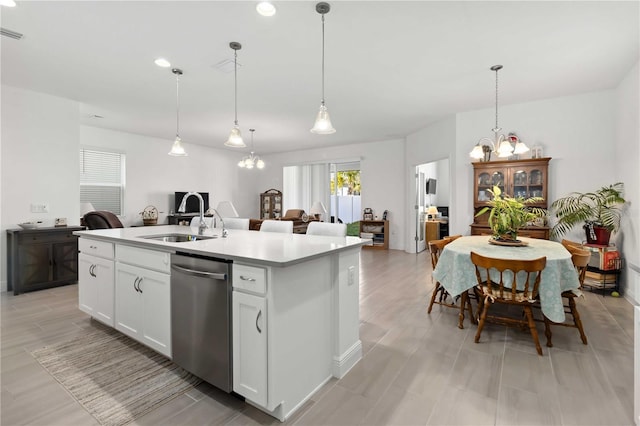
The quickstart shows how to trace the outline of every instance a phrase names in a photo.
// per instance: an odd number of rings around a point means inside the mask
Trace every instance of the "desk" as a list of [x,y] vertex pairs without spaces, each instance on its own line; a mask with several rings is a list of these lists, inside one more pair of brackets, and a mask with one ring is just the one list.
[[428,243],[433,240],[437,240],[440,239],[440,221],[435,221],[429,220],[425,222],[425,241]]
[[484,256],[508,259],[532,260],[543,256],[547,258],[546,266],[542,274],[539,289],[540,302],[542,311],[547,318],[554,322],[564,322],[565,317],[561,293],[567,290],[579,289],[578,277],[572,262],[570,253],[559,243],[551,241],[531,238],[520,238],[529,244],[523,247],[508,247],[493,245],[488,243],[489,236],[466,236],[457,239],[446,246],[441,254],[436,268],[433,272],[433,277],[439,281],[450,294],[454,297],[477,285],[475,270],[470,258],[470,252],[473,251]]

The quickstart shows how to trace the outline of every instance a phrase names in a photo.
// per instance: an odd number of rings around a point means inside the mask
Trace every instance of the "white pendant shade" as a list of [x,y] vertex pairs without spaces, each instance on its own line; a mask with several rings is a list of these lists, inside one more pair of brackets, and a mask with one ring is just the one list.
[[238,125],[234,126],[230,133],[228,140],[224,143],[225,146],[243,148],[241,147],[246,147],[246,146],[242,138],[241,132],[238,126],[236,126]]
[[186,156],[188,155],[184,149],[182,145],[180,137],[176,137],[176,138],[168,155],[175,156]]
[[512,155],[514,149],[511,145],[511,144],[508,140],[504,140],[499,144],[498,151],[498,157],[508,157]]
[[484,154],[482,146],[479,144],[477,144],[470,153],[470,157],[476,159],[480,159],[484,157]]
[[522,142],[518,141],[515,145],[513,153],[517,155],[518,154],[522,154],[529,151],[529,149],[527,145]]
[[263,169],[265,166],[264,160],[260,159],[256,162],[256,167],[259,169]]
[[336,131],[333,127],[331,123],[328,111],[325,105],[322,104],[319,110],[313,127],[310,131],[316,134],[332,134]]
[[172,72],[176,77],[176,137],[171,149],[168,155],[175,156],[188,156],[182,144],[181,139],[179,135],[180,122],[179,117],[179,81],[180,77],[183,73],[181,69],[173,68]]

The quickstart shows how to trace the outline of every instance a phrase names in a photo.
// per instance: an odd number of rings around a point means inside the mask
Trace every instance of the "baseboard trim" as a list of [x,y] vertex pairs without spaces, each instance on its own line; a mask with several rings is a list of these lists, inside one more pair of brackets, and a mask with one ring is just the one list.
[[357,340],[348,350],[338,357],[333,357],[333,376],[339,379],[343,377],[347,374],[352,367],[362,358],[362,344],[360,340]]

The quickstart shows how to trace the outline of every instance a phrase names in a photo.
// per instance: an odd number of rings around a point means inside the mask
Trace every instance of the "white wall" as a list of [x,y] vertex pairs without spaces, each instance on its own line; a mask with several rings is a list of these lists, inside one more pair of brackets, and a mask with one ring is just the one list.
[[309,150],[305,150],[276,154],[263,157],[269,166],[260,180],[260,192],[270,188],[282,189],[282,167],[286,166],[322,162],[340,162],[360,159],[361,171],[362,199],[362,208],[369,207],[373,209],[375,215],[381,218],[384,210],[389,210],[390,232],[390,248],[404,250],[404,239],[406,202],[403,189],[404,183],[404,140],[398,139],[385,141],[355,144],[343,146],[325,147]]
[[[603,91],[573,96],[557,98],[500,107],[500,124],[505,134],[514,130],[529,147],[539,143],[543,148],[545,157],[550,157],[548,198],[552,201],[573,191],[589,191],[614,182],[616,169],[615,152],[612,148],[612,138],[615,132],[615,91]],[[456,209],[449,214],[453,216],[451,233],[469,234],[469,224],[473,222],[472,190],[472,169],[469,153],[479,138],[491,135],[494,109],[486,109],[458,114],[456,126],[457,130],[456,162],[452,167],[460,185],[452,184],[455,193]],[[583,235],[574,238],[582,240]]]
[[[196,190],[210,192],[210,202],[214,208],[220,200],[232,200],[241,216],[257,217],[259,212],[257,207],[259,196],[256,173],[237,167],[237,163],[246,152],[216,149],[185,143],[189,156],[184,158],[167,156],[172,141],[79,125],[80,109],[77,102],[2,85],[1,175],[1,206],[0,221],[2,229],[0,284],[3,291],[7,289],[6,258],[6,229],[16,228],[18,223],[30,220],[42,220],[51,226],[55,217],[66,217],[69,225],[78,225],[80,219],[79,204],[79,145],[116,149],[126,154],[126,185],[124,225],[141,224],[142,220],[138,213],[151,203],[163,212],[159,223],[165,223],[166,215],[173,207],[173,192]],[[31,203],[48,203],[49,213],[30,213]]]
[[[18,228],[17,223],[34,220],[42,220],[44,225],[53,226],[55,217],[66,217],[69,225],[79,225],[79,162],[78,141],[79,103],[68,100],[2,85],[1,103],[1,215],[1,287],[4,292],[7,287],[6,260],[6,229]],[[31,203],[46,203],[49,207],[48,213],[31,213]]]
[[640,304],[640,176],[639,168],[640,162],[640,112],[639,99],[640,87],[639,82],[640,66],[637,62],[618,87],[615,93],[615,109],[616,117],[614,142],[616,166],[611,179],[625,183],[625,198],[629,203],[628,208],[622,222],[621,231],[621,237],[616,240],[626,261],[625,270],[622,275],[623,289],[626,296]]
[[[405,216],[405,221],[407,225],[404,230],[405,240],[404,250],[410,253],[415,253],[415,212],[413,208],[415,201],[415,167],[421,164],[436,162],[444,165],[444,159],[449,159],[447,169],[438,172],[438,177],[443,176],[437,183],[437,205],[448,206],[450,212],[457,208],[454,199],[457,190],[456,185],[457,175],[453,173],[456,141],[456,116],[450,116],[406,137],[405,162]],[[440,180],[447,180],[447,185],[442,186]],[[450,215],[450,229],[451,227],[451,213]],[[425,201],[428,202],[428,195]],[[444,179],[445,174],[448,178]]]
[[218,201],[231,200],[241,217],[257,217],[252,205],[253,197],[249,197],[244,189],[253,185],[245,182],[251,175],[244,169],[237,167],[237,163],[244,153],[224,149],[214,149],[184,142],[188,157],[174,157],[167,155],[171,145],[171,141],[81,125],[80,130],[80,144],[89,146],[113,149],[126,153],[126,185],[124,205],[124,214],[121,218],[125,226],[142,225],[142,219],[139,213],[148,205],[154,205],[160,212],[158,223],[167,223],[166,217],[174,208],[174,191],[196,191],[209,192],[210,207],[216,208]]

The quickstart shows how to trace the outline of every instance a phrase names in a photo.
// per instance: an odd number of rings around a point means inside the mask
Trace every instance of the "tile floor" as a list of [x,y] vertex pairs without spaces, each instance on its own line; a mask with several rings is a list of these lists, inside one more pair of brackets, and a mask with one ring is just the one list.
[[[583,346],[575,329],[554,327],[554,348],[544,346],[543,325],[539,325],[544,356],[538,356],[528,333],[488,324],[478,345],[473,340],[475,329],[467,320],[464,331],[457,328],[457,311],[436,305],[429,316],[425,311],[432,288],[428,253],[410,254],[394,250],[384,251],[364,250],[361,257],[361,336],[364,358],[341,380],[332,379],[286,423],[302,425],[633,425],[633,308],[626,300],[588,292],[578,303],[590,344]],[[0,298],[1,320],[1,425],[92,425],[97,424],[32,357],[30,352],[47,344],[66,340],[92,327],[92,321],[77,309],[77,285],[18,295],[3,293]],[[280,422],[236,398],[203,383],[196,389],[137,419],[133,425],[239,425],[276,424]]]

